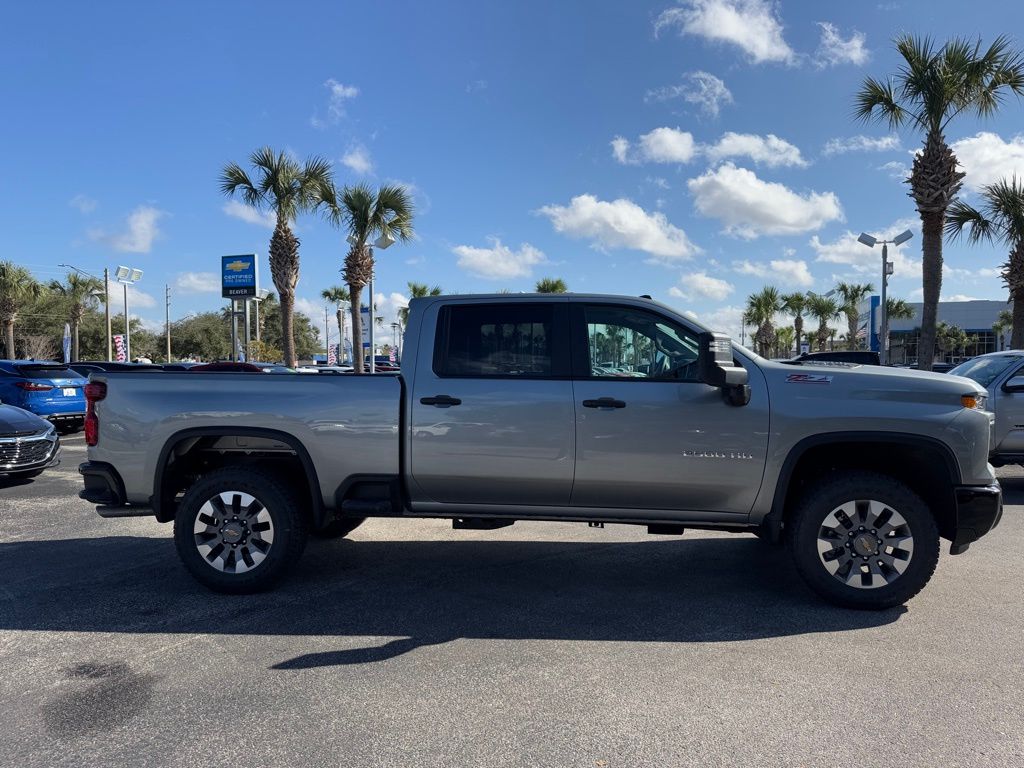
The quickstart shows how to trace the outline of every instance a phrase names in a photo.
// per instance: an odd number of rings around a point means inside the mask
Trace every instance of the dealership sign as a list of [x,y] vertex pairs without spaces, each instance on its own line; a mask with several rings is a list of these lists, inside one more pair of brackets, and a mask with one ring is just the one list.
[[245,254],[241,255],[223,256],[221,272],[222,278],[222,297],[236,299],[241,298],[256,297],[258,290],[258,260],[256,254]]

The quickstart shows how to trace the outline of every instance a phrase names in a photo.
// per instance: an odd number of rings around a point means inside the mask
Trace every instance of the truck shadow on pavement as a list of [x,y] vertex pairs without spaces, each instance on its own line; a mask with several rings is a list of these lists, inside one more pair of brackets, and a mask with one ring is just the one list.
[[387,639],[382,645],[356,649],[341,641],[342,649],[299,656],[274,665],[279,670],[383,661],[421,647],[463,638],[651,642],[725,642],[876,627],[896,621],[905,609],[870,612],[843,610],[820,601],[800,583],[785,550],[745,537],[597,542],[470,540],[312,542],[295,572],[275,591],[259,595],[229,596],[210,593],[191,579],[179,565],[171,539],[125,536],[0,543],[0,629],[33,631],[285,635]]

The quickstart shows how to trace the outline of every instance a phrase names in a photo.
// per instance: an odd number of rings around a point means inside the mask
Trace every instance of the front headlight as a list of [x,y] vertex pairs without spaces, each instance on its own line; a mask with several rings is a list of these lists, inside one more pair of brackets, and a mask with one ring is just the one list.
[[965,408],[980,410],[986,410],[987,396],[984,394],[970,393],[961,395],[961,405]]

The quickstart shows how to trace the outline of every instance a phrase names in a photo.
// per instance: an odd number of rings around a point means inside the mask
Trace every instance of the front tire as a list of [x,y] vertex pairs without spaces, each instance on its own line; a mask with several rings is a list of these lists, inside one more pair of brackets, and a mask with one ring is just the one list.
[[174,523],[174,539],[179,556],[190,574],[209,589],[222,593],[243,594],[265,590],[276,584],[299,558],[306,544],[307,524],[294,493],[289,486],[272,474],[247,468],[223,468],[204,476],[185,493],[178,508]]
[[880,610],[903,604],[919,592],[930,580],[938,561],[939,535],[935,520],[926,504],[906,485],[888,476],[870,472],[851,471],[835,473],[810,489],[799,502],[790,521],[787,539],[798,572],[811,589],[830,602],[849,608]]

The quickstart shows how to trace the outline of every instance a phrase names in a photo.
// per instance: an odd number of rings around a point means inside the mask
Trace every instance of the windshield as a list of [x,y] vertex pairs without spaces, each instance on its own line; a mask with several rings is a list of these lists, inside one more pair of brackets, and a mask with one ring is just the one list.
[[71,370],[67,367],[57,365],[49,366],[29,364],[16,366],[17,372],[26,378],[37,379],[52,379],[79,378],[80,374]]
[[981,357],[967,361],[950,370],[949,374],[967,377],[975,381],[986,389],[997,378],[1012,365],[1024,360],[1024,356],[1016,355],[1005,355],[1007,356]]

